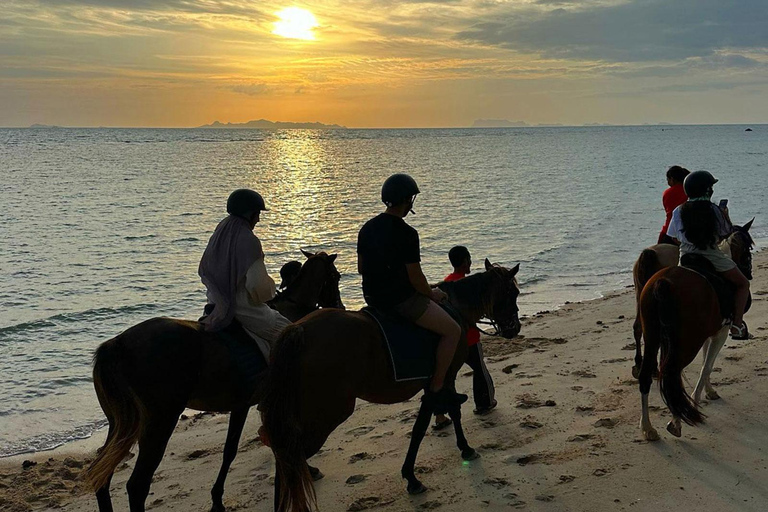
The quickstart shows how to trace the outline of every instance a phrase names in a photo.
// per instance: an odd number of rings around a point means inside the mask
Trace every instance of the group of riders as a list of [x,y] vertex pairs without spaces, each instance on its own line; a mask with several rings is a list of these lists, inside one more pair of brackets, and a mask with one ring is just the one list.
[[[403,318],[439,335],[434,373],[426,391],[425,400],[433,401],[438,411],[465,402],[468,397],[443,385],[461,335],[461,326],[439,305],[448,298],[443,291],[430,285],[421,268],[419,234],[405,221],[420,190],[415,180],[407,174],[394,174],[385,181],[381,190],[381,200],[387,206],[384,212],[366,222],[359,231],[357,243],[358,271],[362,277],[363,294],[367,305]],[[228,216],[219,223],[209,241],[199,266],[200,277],[207,290],[208,305],[202,322],[207,330],[216,331],[227,328],[235,319],[255,340],[268,361],[271,346],[290,321],[266,304],[276,294],[276,285],[265,268],[263,246],[253,231],[263,211],[268,210],[262,196],[251,189],[238,189],[231,194],[227,202]],[[747,339],[748,334],[743,315],[749,292],[749,282],[733,261],[717,247],[733,230],[726,203],[715,204],[711,200],[716,179],[707,171],[690,172],[678,165],[667,170],[668,189],[664,193],[663,202],[667,217],[658,242],[678,245],[681,257],[687,254],[696,254],[706,257],[720,274],[736,289],[734,316],[731,331],[732,339]],[[473,367],[476,414],[486,414],[496,406],[493,383],[484,364],[478,330],[470,329],[466,335],[470,350],[467,363]],[[445,281],[460,279],[471,272],[471,255],[464,246],[456,246],[448,254],[454,270]],[[281,288],[288,285],[302,268],[299,262],[291,262],[281,270]],[[434,428],[443,428],[450,424],[450,419],[438,415]]]

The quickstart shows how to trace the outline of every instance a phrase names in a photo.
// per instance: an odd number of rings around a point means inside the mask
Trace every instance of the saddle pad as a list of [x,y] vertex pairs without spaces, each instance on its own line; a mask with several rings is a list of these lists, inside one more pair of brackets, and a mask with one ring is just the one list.
[[426,379],[431,377],[434,371],[436,350],[439,339],[438,335],[411,322],[370,307],[366,307],[361,310],[377,322],[381,329],[385,344],[389,352],[395,380],[399,382],[404,381]]
[[[732,319],[734,312],[735,288],[725,279],[721,277],[709,260],[702,256],[694,254],[686,254],[681,259],[681,266],[693,271],[699,274],[706,279],[713,288],[718,299],[722,318],[729,320]],[[751,293],[744,311],[748,311],[751,305]]]
[[267,363],[255,340],[244,330],[235,319],[230,326],[223,330],[215,333],[217,340],[225,345],[230,353],[231,365],[236,375],[235,380],[239,383],[237,389],[243,392],[245,398],[252,396],[255,391],[261,373],[267,369]]

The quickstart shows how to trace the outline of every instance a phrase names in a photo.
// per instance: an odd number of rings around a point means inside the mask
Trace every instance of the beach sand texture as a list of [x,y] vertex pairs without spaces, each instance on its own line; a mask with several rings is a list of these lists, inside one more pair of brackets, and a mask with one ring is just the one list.
[[[711,378],[722,399],[702,404],[707,423],[696,429],[683,424],[683,438],[673,438],[664,428],[670,418],[654,384],[651,394],[651,419],[663,438],[655,443],[643,442],[639,428],[640,398],[636,381],[632,379],[634,295],[630,289],[591,302],[564,305],[560,310],[535,315],[524,322],[521,338],[510,341],[486,337],[484,350],[496,385],[499,408],[487,417],[474,417],[469,404],[463,408],[467,438],[483,457],[465,464],[461,459],[451,430],[428,433],[417,460],[417,471],[429,491],[417,497],[408,496],[399,474],[419,400],[388,406],[359,402],[355,414],[332,434],[321,453],[311,459],[327,476],[315,486],[321,510],[454,511],[487,510],[656,511],[673,510],[765,511],[768,505],[768,252],[755,254],[752,310],[747,316],[754,338],[745,342],[727,340]],[[210,490],[218,471],[229,416],[189,413],[180,421],[155,478],[147,503],[150,511],[201,511],[210,509]],[[102,431],[91,440],[71,444],[54,451],[10,458],[0,462],[0,510],[15,512],[49,509],[69,511],[96,511],[96,501],[79,480],[83,467],[106,436]],[[258,414],[253,410],[226,486],[225,503],[229,510],[272,511],[274,464],[271,451],[257,440]],[[125,486],[134,460],[123,463],[111,483],[115,510],[128,510]],[[457,389],[467,391],[472,384],[466,366],[458,377]],[[701,362],[699,357],[685,372],[692,386],[695,382]]]

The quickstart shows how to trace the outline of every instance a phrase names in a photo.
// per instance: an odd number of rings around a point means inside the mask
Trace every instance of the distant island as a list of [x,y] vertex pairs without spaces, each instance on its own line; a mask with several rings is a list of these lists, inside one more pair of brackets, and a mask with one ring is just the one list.
[[263,119],[258,120],[254,120],[244,123],[223,123],[216,121],[207,125],[200,126],[197,128],[239,128],[262,129],[346,129],[345,126],[334,124],[328,125],[323,123],[315,122],[295,123],[297,122],[275,122]]
[[527,127],[530,125],[523,121],[512,121],[504,119],[476,119],[471,127],[476,128],[491,128],[514,127]]
[[34,129],[58,129],[62,128],[61,126],[51,125],[37,124],[33,124],[29,126],[29,128]]

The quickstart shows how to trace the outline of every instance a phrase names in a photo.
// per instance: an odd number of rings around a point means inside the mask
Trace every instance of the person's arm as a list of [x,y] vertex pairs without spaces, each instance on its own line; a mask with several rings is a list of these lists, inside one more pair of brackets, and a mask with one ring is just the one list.
[[432,288],[429,284],[421,268],[420,263],[414,263],[406,264],[409,280],[412,285],[417,292],[428,297],[437,302],[444,300],[447,296],[443,291],[438,288]]
[[275,297],[276,291],[275,283],[267,271],[264,263],[263,252],[262,257],[256,260],[251,266],[246,274],[246,289],[252,301],[256,304],[262,304]]

